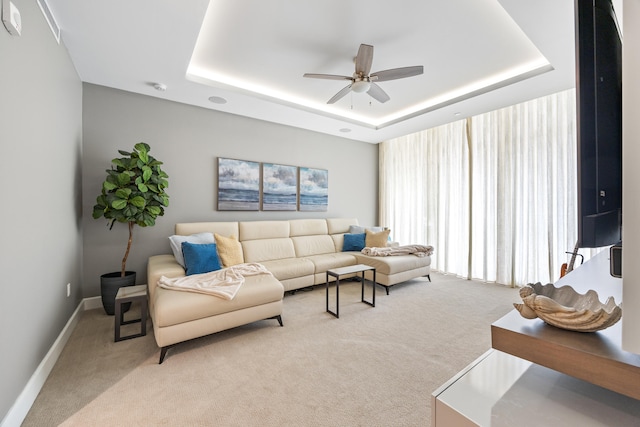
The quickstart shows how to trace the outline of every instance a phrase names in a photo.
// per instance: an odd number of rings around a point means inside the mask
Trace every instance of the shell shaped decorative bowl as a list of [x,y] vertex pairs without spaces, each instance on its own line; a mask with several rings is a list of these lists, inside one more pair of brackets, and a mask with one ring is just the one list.
[[564,286],[557,288],[552,284],[543,285],[539,283],[529,284],[520,289],[519,293],[523,301],[522,305],[514,302],[514,306],[524,318],[530,319],[539,318],[549,325],[568,330],[583,332],[593,332],[608,328],[620,320],[622,313],[621,305],[616,305],[614,297],[609,297],[605,303],[600,302],[597,292],[590,290],[584,295],[577,292],[570,286]]

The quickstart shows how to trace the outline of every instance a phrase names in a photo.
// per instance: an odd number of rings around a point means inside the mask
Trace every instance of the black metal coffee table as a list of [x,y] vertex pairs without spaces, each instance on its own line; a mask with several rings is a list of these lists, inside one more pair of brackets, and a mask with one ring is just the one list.
[[[361,291],[361,302],[365,303],[375,308],[376,269],[373,267],[361,264],[344,267],[328,270],[326,273],[326,311],[339,319],[339,289],[340,277],[348,274],[361,273],[361,282],[362,286]],[[329,276],[336,277],[336,311],[334,312],[329,309]],[[364,297],[365,281],[365,271],[370,271],[370,269],[373,273],[372,290],[372,301],[366,301]]]

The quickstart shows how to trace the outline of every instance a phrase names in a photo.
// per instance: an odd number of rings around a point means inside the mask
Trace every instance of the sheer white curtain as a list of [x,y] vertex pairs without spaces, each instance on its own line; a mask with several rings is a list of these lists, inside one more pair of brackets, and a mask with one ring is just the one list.
[[565,252],[573,249],[577,237],[576,224],[576,183],[575,90],[570,90],[404,137],[380,144],[380,222],[391,228],[394,238],[402,244],[420,242],[435,245],[432,268],[461,276],[512,285],[521,285],[531,282],[553,282],[559,277],[561,263],[567,260]]
[[432,244],[436,249],[432,259],[432,268],[466,277],[468,269],[469,235],[469,154],[464,120],[389,141],[380,144],[380,223],[391,228],[392,239],[402,244],[419,243]]
[[577,236],[577,181],[575,114],[575,91],[570,90],[471,118],[471,144],[474,161],[473,166],[472,277],[505,284],[520,285],[535,281],[554,282],[559,276],[561,263],[566,259],[565,252],[573,249]]

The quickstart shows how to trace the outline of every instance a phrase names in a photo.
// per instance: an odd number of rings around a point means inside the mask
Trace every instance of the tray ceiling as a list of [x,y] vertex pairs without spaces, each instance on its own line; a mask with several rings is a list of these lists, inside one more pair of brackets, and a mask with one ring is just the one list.
[[[387,4],[362,0],[309,2],[290,0],[186,0],[151,0],[92,2],[81,0],[48,0],[49,7],[62,30],[62,37],[82,81],[212,109],[374,143],[574,86],[573,0],[401,0]],[[423,75],[378,83],[391,98],[383,105],[365,93],[350,93],[331,106],[325,102],[350,82],[302,78],[305,72],[352,76],[355,56],[361,43],[374,45],[372,71],[423,64]],[[158,83],[167,87],[163,92],[153,88]]]

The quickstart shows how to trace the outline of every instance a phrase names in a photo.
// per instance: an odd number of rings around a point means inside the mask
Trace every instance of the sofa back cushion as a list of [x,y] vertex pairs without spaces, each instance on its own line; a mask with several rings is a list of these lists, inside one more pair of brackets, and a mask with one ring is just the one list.
[[233,235],[238,236],[239,231],[238,226],[238,222],[199,222],[195,223],[177,223],[175,226],[175,235],[190,235],[204,232],[217,233],[223,236],[228,237]]
[[301,219],[299,220],[290,220],[290,237],[304,236],[321,235],[328,235],[328,230],[327,223],[325,219]]
[[359,225],[358,220],[354,218],[331,218],[326,220],[328,228],[328,233],[332,235],[337,234],[341,234],[348,233],[351,225]]
[[270,239],[247,240],[241,242],[244,255],[244,261],[248,263],[253,262],[260,263],[260,262],[290,258],[295,258],[296,256],[292,240],[289,238],[268,238]]
[[301,257],[331,253],[335,253],[336,251],[335,245],[331,236],[326,234],[324,235],[302,236],[290,238],[292,239],[295,250],[296,256]]
[[288,238],[290,228],[289,221],[248,221],[239,223],[239,240],[242,242],[251,240],[281,238]]

